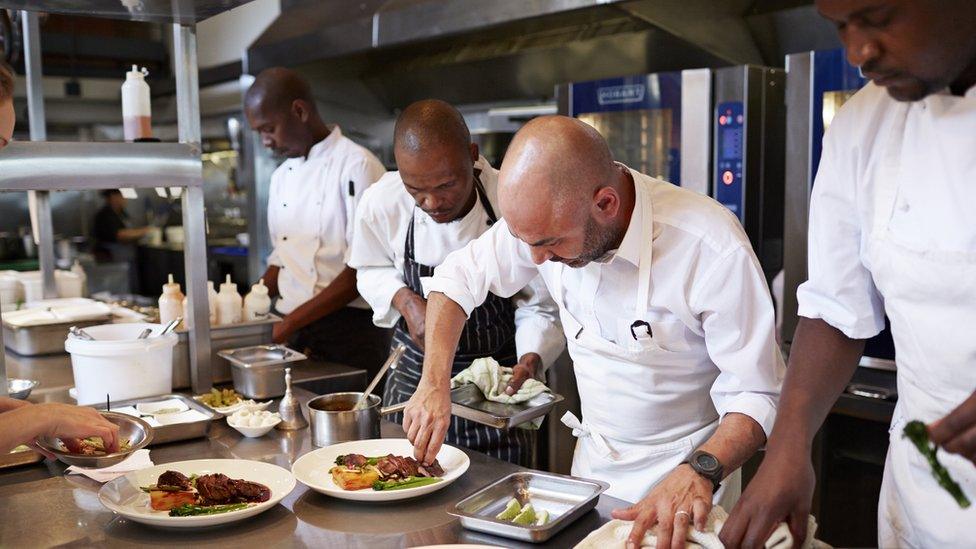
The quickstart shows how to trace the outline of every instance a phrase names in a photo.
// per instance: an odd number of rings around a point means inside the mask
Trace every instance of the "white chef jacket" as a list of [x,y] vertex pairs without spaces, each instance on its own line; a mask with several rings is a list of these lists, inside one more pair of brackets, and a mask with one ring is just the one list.
[[675,378],[675,391],[709,391],[718,416],[737,411],[754,419],[768,435],[771,431],[785,367],[774,337],[774,310],[762,271],[738,219],[714,200],[631,170],[639,202],[648,192],[653,206],[653,235],[643,233],[640,208],[635,208],[620,247],[609,261],[571,270],[550,261],[538,266],[532,260],[529,246],[512,235],[503,220],[463,249],[448,256],[432,277],[423,280],[425,293],[436,291],[446,294],[469,314],[490,292],[507,296],[539,274],[552,292],[555,278],[562,270],[563,307],[583,324],[583,329],[600,334],[604,339],[625,345],[632,337],[630,328],[637,315],[634,298],[641,247],[650,243],[654,246],[647,318],[658,344],[666,351],[684,352],[697,347],[703,350],[700,360],[715,367],[715,377],[711,387],[685,387]]
[[[343,136],[338,126],[333,126],[328,136],[311,148],[307,158],[289,158],[272,173],[268,206],[268,223],[273,249],[267,263],[281,268],[278,278],[279,299],[275,308],[286,315],[313,297],[330,284],[346,266],[348,250],[352,240],[355,209],[367,186],[379,179],[385,172],[383,165],[370,151]],[[349,305],[367,309],[365,302],[358,298]]]
[[[398,172],[389,172],[366,191],[357,210],[355,234],[348,264],[357,271],[357,288],[373,310],[373,321],[379,327],[393,327],[401,316],[392,304],[393,296],[406,285],[403,279],[405,244],[410,218],[414,218],[415,260],[424,265],[437,266],[452,252],[461,248],[489,229],[489,219],[479,196],[474,207],[461,219],[448,223],[438,223],[417,207],[414,199],[406,190]],[[516,335],[516,349],[519,357],[529,352],[538,352],[547,368],[558,357],[565,345],[558,318],[558,311],[543,283],[536,279],[505,295],[514,295]],[[498,215],[497,192],[497,172],[483,156],[474,163],[493,211]]]

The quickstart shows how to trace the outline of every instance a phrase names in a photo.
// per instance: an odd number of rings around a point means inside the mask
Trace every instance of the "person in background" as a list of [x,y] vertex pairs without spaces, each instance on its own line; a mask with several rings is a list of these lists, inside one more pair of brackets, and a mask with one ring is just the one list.
[[300,350],[308,349],[317,358],[365,369],[371,377],[381,366],[387,354],[389,332],[373,325],[368,305],[358,296],[355,271],[345,263],[352,240],[355,210],[366,188],[386,172],[384,167],[371,152],[344,136],[338,126],[328,126],[320,118],[312,92],[307,82],[293,70],[270,67],[259,74],[245,95],[245,111],[250,127],[260,135],[263,145],[285,160],[271,176],[267,217],[273,248],[264,278],[272,297],[277,297],[275,311],[285,317],[274,329],[274,341],[290,342]]
[[[32,404],[26,401],[0,396],[0,453],[5,453],[22,444],[32,444],[35,439],[42,436],[73,438],[85,438],[91,436],[100,436],[110,451],[118,451],[118,427],[106,419],[94,409],[58,403]],[[0,61],[0,150],[11,141],[14,124],[13,93],[13,72]]]
[[141,288],[136,263],[138,255],[137,242],[149,232],[150,228],[146,227],[133,227],[128,214],[125,209],[126,200],[118,189],[110,189],[101,192],[105,202],[95,215],[93,223],[94,247],[93,251],[96,259],[101,262],[123,263],[128,265],[129,292],[139,293]]
[[[357,270],[358,288],[374,310],[374,320],[379,326],[395,326],[393,345],[403,344],[407,349],[397,368],[388,374],[383,398],[385,406],[402,402],[412,396],[421,377],[424,354],[426,299],[422,296],[421,279],[430,275],[448,254],[480,236],[498,221],[497,173],[479,153],[462,116],[453,106],[438,100],[422,100],[407,107],[398,118],[394,133],[394,151],[399,171],[389,173],[366,192],[357,213],[356,232],[349,263]],[[544,379],[544,369],[556,359],[564,347],[556,308],[540,279],[535,280],[512,297],[493,295],[469,317],[451,369],[455,376],[477,359],[490,356],[504,366],[513,366],[513,381],[519,385],[527,378]],[[536,444],[534,433],[522,428],[503,431],[454,417],[446,437],[449,442],[524,466],[532,466]]]
[[976,2],[966,0],[816,0],[818,12],[836,25],[850,62],[872,81],[854,95],[837,113],[824,138],[823,152],[812,193],[809,229],[809,279],[797,289],[800,320],[792,344],[779,414],[761,466],[719,536],[727,547],[761,547],[770,531],[781,521],[788,521],[795,539],[803,541],[816,480],[810,454],[815,434],[856,371],[866,340],[881,332],[889,317],[897,365],[898,400],[893,415],[877,519],[879,547],[973,547],[976,506],[964,510],[937,482],[927,461],[902,433],[907,421],[925,421],[932,441],[941,446],[940,460],[970,498],[976,497],[976,366],[976,226],[971,209],[976,167]]

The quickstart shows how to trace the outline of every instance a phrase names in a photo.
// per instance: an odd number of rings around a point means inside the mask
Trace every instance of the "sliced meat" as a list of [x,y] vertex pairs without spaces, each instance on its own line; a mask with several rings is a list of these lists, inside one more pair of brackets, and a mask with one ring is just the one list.
[[196,485],[197,490],[206,505],[217,504],[221,504],[233,502],[236,492],[234,488],[234,480],[222,474],[218,473],[216,474],[203,475],[197,478]]
[[191,487],[191,483],[189,478],[181,473],[179,472],[169,470],[161,474],[157,482],[157,486],[164,486],[177,488],[181,490],[189,490]]
[[348,454],[343,457],[343,461],[342,465],[348,468],[359,468],[367,464],[367,459],[364,455],[358,454]]
[[421,476],[428,477],[440,477],[444,475],[444,471],[436,459],[429,465],[421,465],[418,467],[418,471]]
[[235,497],[236,501],[250,503],[258,503],[268,501],[271,496],[270,488],[262,484],[254,482],[242,480],[234,480]]
[[396,456],[391,454],[378,461],[377,466],[383,479],[395,478],[405,478],[418,475],[418,465],[417,461],[409,457]]

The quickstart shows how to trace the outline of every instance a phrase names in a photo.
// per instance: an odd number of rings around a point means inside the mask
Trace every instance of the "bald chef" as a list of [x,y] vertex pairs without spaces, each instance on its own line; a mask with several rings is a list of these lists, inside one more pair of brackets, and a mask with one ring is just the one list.
[[683,547],[690,521],[701,529],[714,500],[728,507],[740,491],[739,467],[763,445],[773,423],[785,366],[774,338],[774,310],[764,278],[744,231],[734,216],[715,201],[632,170],[613,161],[605,140],[591,127],[573,118],[554,116],[535,119],[518,132],[507,153],[499,177],[499,203],[504,219],[468,246],[449,256],[423,284],[428,297],[426,350],[422,382],[406,407],[404,426],[419,458],[429,463],[440,449],[450,412],[448,372],[465,317],[491,293],[506,295],[540,274],[559,307],[577,379],[583,418],[563,417],[578,438],[572,474],[610,483],[608,494],[636,504],[613,513],[616,518],[636,521],[629,541],[639,546],[645,530],[656,525],[658,538],[665,546]]
[[364,369],[372,376],[382,366],[389,333],[374,326],[368,306],[357,294],[355,272],[346,265],[356,207],[366,187],[376,181],[386,170],[372,153],[343,135],[338,126],[327,126],[320,117],[310,86],[297,72],[276,66],[261,72],[245,95],[245,111],[251,128],[259,133],[263,144],[278,156],[288,158],[272,173],[268,204],[268,224],[273,247],[264,279],[273,297],[278,296],[274,311],[285,316],[274,328],[274,342],[288,342],[300,349],[309,349],[316,358]]
[[[374,321],[381,326],[395,326],[393,345],[404,344],[407,350],[397,369],[389,374],[383,395],[386,405],[404,402],[412,396],[421,377],[424,351],[426,300],[422,297],[421,278],[429,276],[450,252],[460,249],[497,223],[497,173],[479,153],[461,114],[449,104],[436,100],[423,100],[407,106],[396,122],[393,148],[399,171],[391,172],[366,191],[359,208],[350,265],[357,270],[358,289],[374,310]],[[539,378],[564,347],[564,339],[558,323],[557,308],[539,278],[528,277],[520,284],[486,298],[480,307],[473,307],[460,342],[454,340],[445,373],[457,375],[479,357],[492,357],[505,366],[514,366],[514,379],[518,385],[529,377]],[[444,425],[449,442],[523,465],[532,466],[536,442],[532,432],[522,429],[503,431],[454,417],[449,425]]]

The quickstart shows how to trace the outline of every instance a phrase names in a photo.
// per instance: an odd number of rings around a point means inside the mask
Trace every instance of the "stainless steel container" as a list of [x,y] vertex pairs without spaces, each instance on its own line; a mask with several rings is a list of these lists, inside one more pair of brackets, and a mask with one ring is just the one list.
[[[214,383],[225,383],[232,380],[231,364],[219,355],[219,351],[249,346],[268,344],[272,343],[274,324],[281,321],[279,317],[272,315],[265,319],[229,325],[221,325],[211,326],[211,366]],[[173,352],[173,389],[189,388],[191,384],[188,332],[184,331],[178,331],[179,340]]]
[[505,404],[487,400],[482,391],[475,384],[465,384],[451,391],[452,414],[465,419],[499,429],[510,429],[548,414],[555,405],[564,399],[561,395],[548,392],[544,392],[523,403],[515,404]]
[[[499,536],[536,543],[544,542],[595,507],[601,494],[609,488],[609,484],[599,481],[541,472],[518,472],[509,475],[489,485],[457,503],[451,514],[458,517],[463,527],[473,530]],[[547,524],[526,526],[495,518],[514,497],[523,507],[530,502],[537,512],[545,509],[551,518]]]
[[259,345],[219,351],[218,356],[230,363],[234,388],[239,393],[249,398],[262,399],[282,397],[285,393],[286,387],[284,371],[287,364],[308,359],[305,355],[281,345]]
[[[153,428],[154,435],[149,445],[157,445],[177,441],[206,437],[209,432],[214,421],[221,418],[221,414],[189,397],[177,394],[169,394],[152,397],[147,397],[115,402],[111,402],[112,407],[117,409],[129,406],[134,406],[140,403],[151,403],[174,399],[179,400],[186,404],[189,409],[197,411],[208,418],[204,420],[190,422],[169,424]],[[104,403],[94,407],[100,410],[104,407]]]
[[65,353],[64,345],[70,326],[76,326],[80,328],[104,324],[110,321],[111,316],[106,316],[98,319],[23,327],[14,327],[3,321],[3,340],[6,347],[18,354],[24,356],[33,356]]
[[366,406],[358,410],[352,410],[363,394],[359,392],[345,392],[323,395],[310,400],[307,405],[313,445],[322,447],[341,442],[380,438],[380,416],[402,411],[406,402],[381,409],[381,398],[376,395],[369,395]]
[[7,395],[11,398],[21,400],[25,400],[30,396],[31,392],[39,383],[38,381],[26,379],[7,379]]
[[75,454],[66,451],[58,438],[54,437],[40,437],[36,440],[40,446],[54,455],[65,464],[88,468],[99,468],[108,467],[119,463],[129,457],[132,453],[149,445],[153,441],[154,431],[150,425],[141,419],[120,413],[102,411],[101,414],[109,421],[119,426],[118,436],[122,439],[128,439],[131,447],[126,451],[97,456],[91,456]]

